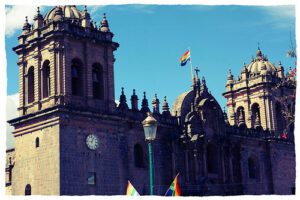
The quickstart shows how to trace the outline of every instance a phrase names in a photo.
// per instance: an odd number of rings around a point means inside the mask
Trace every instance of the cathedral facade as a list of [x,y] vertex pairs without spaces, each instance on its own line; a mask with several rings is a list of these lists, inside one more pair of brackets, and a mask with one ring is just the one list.
[[[112,39],[114,35],[110,29],[105,13],[99,27],[93,23],[86,8],[81,11],[75,6],[55,6],[44,16],[37,10],[32,26],[26,19],[22,33],[18,38],[20,44],[12,49],[18,54],[20,103],[18,109],[19,117],[8,121],[14,127],[15,149],[7,150],[6,171],[6,188],[8,194],[17,195],[124,195],[128,179],[141,195],[149,195],[149,174],[148,153],[142,123],[150,109],[149,103],[145,92],[139,109],[139,99],[134,89],[128,103],[123,87],[119,100],[119,104],[115,104],[114,69],[114,53],[120,45]],[[289,71],[285,76],[281,63],[276,68],[258,48],[256,55],[249,64],[244,66],[238,79],[234,79],[230,71],[227,78],[226,89],[223,95],[227,100],[228,116],[209,91],[204,77],[200,79],[196,70],[191,88],[177,98],[171,110],[165,96],[161,106],[157,95],[151,102],[153,115],[158,121],[157,138],[153,141],[154,167],[154,195],[163,195],[178,172],[181,195],[188,196],[263,194],[295,194],[295,170],[294,123],[288,114],[294,115],[296,81]]]

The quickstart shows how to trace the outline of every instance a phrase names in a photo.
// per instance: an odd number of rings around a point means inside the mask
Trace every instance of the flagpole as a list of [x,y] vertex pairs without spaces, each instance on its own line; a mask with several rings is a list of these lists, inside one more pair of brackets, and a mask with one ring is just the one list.
[[190,68],[191,74],[192,84],[193,82],[193,75],[192,64],[192,60],[190,48],[189,47],[190,55]]

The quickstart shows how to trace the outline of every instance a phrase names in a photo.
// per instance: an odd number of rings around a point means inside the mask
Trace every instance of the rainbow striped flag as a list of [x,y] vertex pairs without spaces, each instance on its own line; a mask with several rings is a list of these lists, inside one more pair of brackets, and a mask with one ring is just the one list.
[[177,174],[174,180],[167,191],[165,195],[166,196],[180,196],[181,194],[178,182],[178,175],[180,174]]
[[189,50],[186,52],[185,53],[180,59],[180,64],[181,66],[185,66],[188,60],[189,62],[190,58],[190,50]]
[[128,183],[126,191],[126,195],[129,196],[140,196],[140,195],[133,186],[128,179]]

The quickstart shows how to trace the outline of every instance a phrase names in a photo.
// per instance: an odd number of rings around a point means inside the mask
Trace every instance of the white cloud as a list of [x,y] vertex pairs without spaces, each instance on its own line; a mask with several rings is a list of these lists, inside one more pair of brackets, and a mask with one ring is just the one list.
[[12,37],[15,33],[18,30],[22,28],[25,21],[25,17],[28,16],[28,20],[32,25],[34,15],[36,14],[37,10],[37,6],[33,6],[23,5],[21,6],[18,5],[14,6],[7,6],[6,9],[6,16],[5,35],[8,37]]
[[295,22],[295,6],[291,5],[286,5],[282,6],[261,6],[260,8],[264,13],[267,17],[264,21],[272,24],[277,28],[285,29],[289,29],[294,26]]
[[[18,115],[17,108],[19,104],[19,93],[11,95],[9,95],[7,96],[6,107],[6,119],[9,120],[19,116]],[[13,148],[14,146],[14,139],[12,133],[12,131],[15,129],[7,123],[6,126],[6,143],[7,149]]]

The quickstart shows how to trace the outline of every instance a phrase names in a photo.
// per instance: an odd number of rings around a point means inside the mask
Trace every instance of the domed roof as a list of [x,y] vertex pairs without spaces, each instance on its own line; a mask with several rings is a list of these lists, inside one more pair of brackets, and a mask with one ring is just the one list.
[[[81,13],[74,4],[73,6],[70,5],[66,5],[68,6],[56,6],[49,11],[45,16],[44,19],[46,22],[53,21],[57,21],[61,19],[61,17],[65,19],[78,20],[80,20],[81,16]],[[63,16],[60,16],[61,15]]]
[[189,112],[190,112],[191,105],[191,101],[192,103],[194,99],[194,95],[193,90],[191,90],[186,92],[185,92],[178,96],[175,101],[172,107],[172,115],[175,116],[177,111],[177,116],[181,116],[182,120],[184,120],[184,116]]
[[262,53],[260,49],[258,49],[256,53],[256,58],[252,60],[252,62],[248,65],[247,69],[250,74],[250,75],[263,74],[276,74],[276,68],[272,63],[268,61],[267,57],[265,57]]

